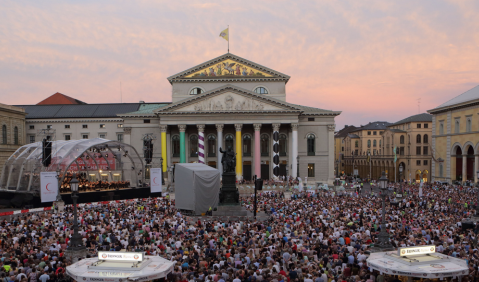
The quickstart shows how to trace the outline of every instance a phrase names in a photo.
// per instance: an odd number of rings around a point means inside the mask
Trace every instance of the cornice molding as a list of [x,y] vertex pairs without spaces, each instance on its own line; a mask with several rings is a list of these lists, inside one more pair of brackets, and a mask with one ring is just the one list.
[[30,119],[29,121],[27,118],[26,123],[34,123],[32,122],[39,123],[76,123],[95,122],[123,122],[123,119],[108,119],[90,120],[91,119],[85,120],[68,120],[58,119],[38,120],[34,120]]

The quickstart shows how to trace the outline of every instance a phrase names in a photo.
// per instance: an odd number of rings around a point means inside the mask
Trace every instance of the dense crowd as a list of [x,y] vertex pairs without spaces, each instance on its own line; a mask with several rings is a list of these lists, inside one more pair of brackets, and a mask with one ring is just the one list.
[[[371,282],[399,281],[397,277],[388,276],[368,269],[366,260],[380,228],[381,201],[374,192],[357,189],[338,194],[331,191],[311,192],[296,192],[290,200],[285,200],[282,191],[259,194],[259,209],[268,210],[272,216],[266,221],[233,221],[229,219],[214,220],[210,217],[190,218],[181,215],[167,198],[154,198],[101,205],[91,204],[80,206],[79,215],[80,233],[87,248],[89,256],[95,256],[99,250],[112,250],[144,251],[148,255],[159,255],[176,263],[174,271],[168,275],[167,281],[242,282],[265,281],[346,282],[364,281]],[[395,191],[404,191],[404,197],[399,203],[386,205],[387,229],[394,247],[435,244],[438,252],[466,260],[470,268],[470,274],[462,281],[478,281],[479,252],[476,248],[475,230],[462,230],[461,225],[462,220],[473,215],[477,197],[475,188],[456,186],[425,185],[422,189],[423,196],[419,197],[419,185],[393,184]],[[64,268],[70,264],[64,253],[72,233],[72,209],[68,206],[63,213],[25,214],[11,221],[3,220],[0,225],[1,282],[31,282],[68,281]],[[253,197],[242,197],[242,204],[251,209]]]

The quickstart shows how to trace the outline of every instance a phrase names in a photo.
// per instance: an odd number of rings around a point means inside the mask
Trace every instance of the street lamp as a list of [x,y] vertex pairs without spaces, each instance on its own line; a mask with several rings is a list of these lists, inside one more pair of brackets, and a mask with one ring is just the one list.
[[56,202],[58,202],[62,201],[62,199],[60,193],[60,189],[61,185],[60,180],[61,180],[60,178],[61,170],[59,166],[56,171],[58,184],[57,194],[56,198]]
[[296,178],[300,177],[299,176],[299,162],[300,158],[298,154],[296,158],[297,160],[297,173]]
[[402,177],[403,173],[403,167],[402,162],[399,166],[400,180],[401,189],[401,193],[403,193]]
[[163,159],[161,155],[160,157],[160,163],[161,171],[162,181],[162,185],[166,185],[165,184],[163,169]]
[[102,178],[101,180],[102,176],[102,171],[100,168],[99,173],[99,187],[95,190],[100,191],[101,187]]
[[339,159],[337,159],[336,162],[336,170],[337,168],[336,173],[336,177],[339,177]]
[[78,188],[79,182],[76,178],[75,172],[71,181],[70,182],[70,186],[72,191],[73,209],[74,218],[73,227],[73,234],[70,241],[70,245],[67,247],[67,251],[73,262],[79,261],[78,258],[83,258],[86,254],[86,248],[83,244],[82,238],[78,231],[77,203],[78,195]]
[[378,243],[375,244],[374,247],[377,251],[387,251],[394,250],[394,248],[391,244],[390,242],[389,235],[386,230],[385,214],[386,210],[385,209],[385,205],[386,197],[388,197],[389,191],[387,185],[388,187],[388,180],[386,176],[384,170],[382,173],[381,179],[380,177],[378,181],[379,183],[380,192],[381,190],[380,196],[382,200],[382,215],[381,230],[378,236]]

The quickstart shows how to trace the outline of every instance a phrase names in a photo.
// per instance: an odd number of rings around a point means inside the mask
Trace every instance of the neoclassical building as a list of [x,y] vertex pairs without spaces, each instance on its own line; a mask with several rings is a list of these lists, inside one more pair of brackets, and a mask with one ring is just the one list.
[[58,93],[56,99],[45,99],[40,105],[23,105],[27,113],[27,141],[35,141],[35,132],[46,127],[56,130],[56,139],[104,138],[117,139],[134,147],[140,153],[145,149],[144,136],[153,136],[151,167],[162,166],[166,178],[168,167],[176,163],[199,162],[221,169],[221,156],[219,149],[233,148],[236,153],[236,172],[239,179],[251,180],[255,174],[264,179],[286,176],[298,176],[313,181],[331,183],[334,179],[334,142],[335,118],[340,112],[299,105],[286,102],[286,86],[289,76],[232,54],[228,53],[166,78],[172,86],[172,102],[156,103],[106,104],[88,104]]
[[9,157],[21,146],[25,144],[25,118],[26,114],[24,109],[4,104],[0,104],[0,126],[1,130],[0,155],[0,173],[2,170],[4,164]]

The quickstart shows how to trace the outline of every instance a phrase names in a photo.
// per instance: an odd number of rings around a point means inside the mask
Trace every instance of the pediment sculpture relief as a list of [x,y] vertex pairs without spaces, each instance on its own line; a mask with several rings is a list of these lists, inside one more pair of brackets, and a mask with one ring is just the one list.
[[246,110],[262,110],[266,107],[263,103],[256,101],[252,99],[244,99],[236,101],[232,96],[229,95],[224,98],[224,101],[218,100],[212,98],[198,103],[194,105],[194,111],[212,111],[233,110],[243,111]]

